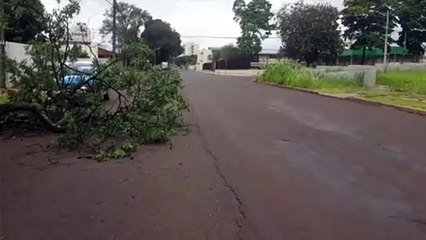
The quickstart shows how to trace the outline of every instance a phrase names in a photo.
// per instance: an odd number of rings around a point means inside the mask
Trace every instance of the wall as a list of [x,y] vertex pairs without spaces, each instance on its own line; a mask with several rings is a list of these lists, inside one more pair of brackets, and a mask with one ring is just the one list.
[[6,51],[6,55],[8,58],[16,60],[18,62],[20,62],[24,60],[30,61],[30,59],[29,55],[26,54],[26,49],[29,45],[28,44],[24,44],[11,42],[6,42],[5,51]]
[[[340,66],[319,66],[315,69],[312,69],[313,72],[320,75],[340,78],[353,79],[357,79],[360,77],[362,77],[365,86],[371,87],[375,85],[377,77],[377,72],[384,71],[386,66],[383,64],[377,64],[372,66],[364,65],[352,65],[344,67]],[[387,71],[407,71],[426,70],[426,63],[390,63],[386,65]]]
[[[27,61],[27,63],[32,64],[30,63],[32,62],[30,57],[27,53],[26,55],[26,48],[30,45],[26,44],[10,42],[6,42],[5,50],[6,54],[7,57],[14,60],[18,62]],[[6,87],[12,87],[12,84],[9,82],[11,81],[6,80]]]
[[[98,44],[92,44],[92,45],[76,43],[77,46],[81,46],[82,50],[83,51],[87,53],[90,58],[90,59],[94,60],[93,59],[98,56]],[[65,50],[66,46],[67,45],[63,45],[61,48],[61,50]],[[73,47],[73,43],[70,43],[69,46],[69,48],[71,48]],[[91,53],[93,52],[93,54]],[[92,49],[92,52],[91,51]]]
[[[26,53],[26,48],[31,45],[12,42],[6,42],[5,50],[6,54],[7,57],[16,61],[19,62],[26,60],[28,64],[31,64],[31,60],[30,56]],[[94,57],[91,53],[90,50],[91,47],[93,52],[97,57],[98,51],[98,45],[94,44],[90,47],[86,44],[82,44],[82,49],[88,53],[90,57],[89,59],[77,59],[80,61],[89,61],[89,62],[93,61]],[[102,64],[106,63],[109,59],[107,58],[99,58],[98,61]],[[11,83],[7,80],[6,85],[8,87],[12,87]],[[62,49],[65,49],[65,46],[62,46]]]
[[[402,63],[404,64],[396,63],[391,63],[387,65],[387,70],[390,71],[405,71],[426,70],[426,63],[422,62],[424,63]],[[384,64],[377,64],[376,67],[378,71],[383,71],[385,68]]]
[[319,66],[314,69],[310,69],[313,73],[321,76],[337,78],[350,79],[355,81],[361,79],[366,87],[374,87],[376,83],[377,77],[377,69],[375,66],[357,65],[346,66],[348,67],[334,66]]

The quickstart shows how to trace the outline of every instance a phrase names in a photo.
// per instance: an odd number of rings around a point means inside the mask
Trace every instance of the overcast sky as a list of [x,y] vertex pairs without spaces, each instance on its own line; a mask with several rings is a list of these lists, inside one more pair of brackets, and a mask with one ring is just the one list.
[[[201,45],[201,47],[217,47],[229,43],[235,43],[237,40],[228,39],[190,38],[186,38],[186,36],[205,36],[236,37],[240,35],[240,29],[238,24],[233,21],[233,16],[232,7],[234,0],[121,0],[135,5],[138,7],[148,11],[154,18],[159,18],[170,23],[182,36],[182,42],[195,42]],[[73,21],[80,22],[85,22],[89,24],[90,28],[97,29],[101,27],[106,9],[111,7],[110,2],[113,0],[80,0],[81,8],[81,14]],[[269,39],[264,42],[264,49],[278,49],[280,45],[279,39]],[[291,3],[297,0],[269,0],[273,5],[273,11],[277,11],[281,7],[283,3]],[[307,0],[304,2],[327,2],[339,8],[342,8],[343,0]],[[58,6],[56,0],[41,0],[45,6],[46,10],[50,11]],[[100,41],[100,36],[96,36],[96,40]]]

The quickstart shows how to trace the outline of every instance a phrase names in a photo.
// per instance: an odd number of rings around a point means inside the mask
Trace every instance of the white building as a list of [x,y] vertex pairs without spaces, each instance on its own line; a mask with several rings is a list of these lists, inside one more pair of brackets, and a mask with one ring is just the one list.
[[91,31],[86,23],[77,23],[76,25],[70,28],[70,42],[75,43],[91,43],[92,41]]
[[198,44],[194,43],[187,43],[183,44],[184,51],[183,55],[185,56],[198,55],[200,51],[200,48]]
[[203,65],[206,63],[211,63],[213,58],[212,51],[209,49],[202,49],[202,50],[198,52],[197,57],[197,62],[196,67],[195,65],[197,71],[203,70]]

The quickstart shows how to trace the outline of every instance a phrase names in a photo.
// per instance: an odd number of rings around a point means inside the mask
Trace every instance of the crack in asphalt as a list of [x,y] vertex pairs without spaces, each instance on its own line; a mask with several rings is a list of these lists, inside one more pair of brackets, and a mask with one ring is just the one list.
[[[215,170],[217,175],[221,178],[225,187],[231,192],[234,197],[234,198],[238,204],[238,211],[240,215],[241,215],[243,219],[247,219],[247,217],[243,207],[243,203],[238,193],[235,188],[231,185],[226,177],[223,173],[218,164],[219,160],[218,158],[211,150],[208,146],[207,142],[198,123],[198,119],[196,119],[196,123],[195,125],[200,135],[202,146],[203,148],[207,153],[214,161]],[[238,228],[238,229],[242,230],[243,226],[237,218],[235,221]],[[243,240],[244,239],[240,234],[238,237],[239,240]]]

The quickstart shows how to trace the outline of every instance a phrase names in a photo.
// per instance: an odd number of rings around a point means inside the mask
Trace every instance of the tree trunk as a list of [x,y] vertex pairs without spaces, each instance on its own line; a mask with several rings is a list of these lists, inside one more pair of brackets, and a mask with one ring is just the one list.
[[57,123],[55,123],[51,120],[48,117],[43,111],[41,105],[36,103],[7,103],[5,104],[1,104],[0,107],[0,117],[2,117],[7,114],[11,112],[23,111],[27,111],[31,112],[37,116],[43,123],[45,123],[48,128],[54,132],[64,132],[65,128],[61,126]]
[[366,56],[366,52],[367,48],[365,45],[363,48],[363,52],[361,61],[361,65],[364,65],[365,64]]

